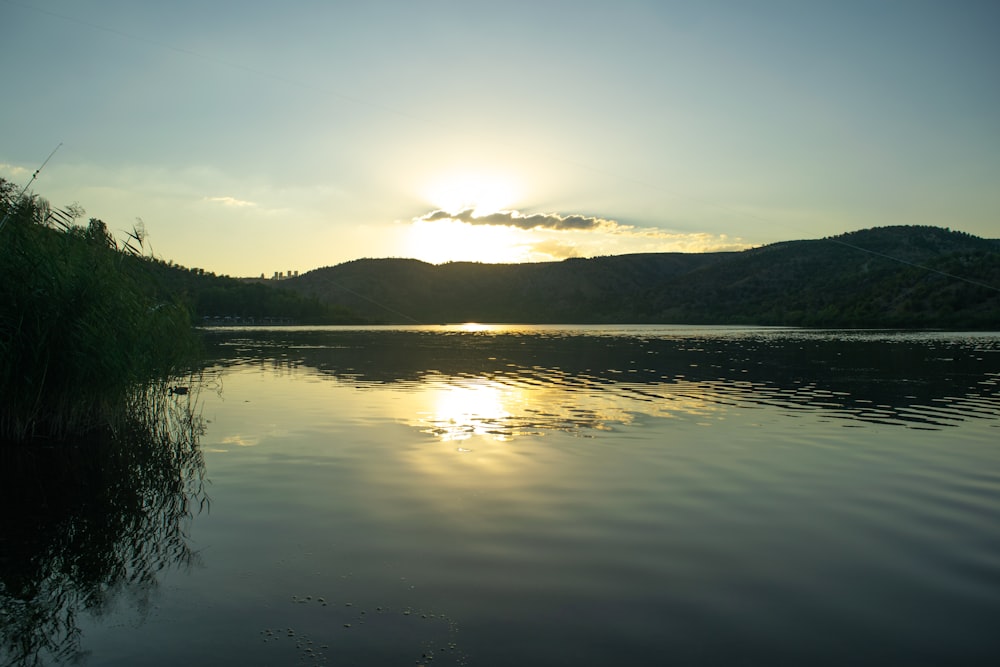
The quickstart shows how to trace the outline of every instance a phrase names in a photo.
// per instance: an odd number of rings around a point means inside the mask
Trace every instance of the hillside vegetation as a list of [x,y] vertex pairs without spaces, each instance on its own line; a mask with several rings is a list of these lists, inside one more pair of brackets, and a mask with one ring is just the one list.
[[671,253],[640,254],[529,264],[487,264],[460,262],[437,265],[406,259],[365,259],[315,270],[283,283],[285,287],[384,323],[431,323],[454,322],[742,324],[797,326],[855,327],[1000,328],[1000,242],[938,227],[898,226],[858,231],[827,239],[783,242],[741,252],[691,254]]
[[143,258],[148,273],[153,276],[162,295],[177,299],[187,305],[195,322],[203,324],[251,324],[282,323],[305,324],[345,324],[366,322],[364,318],[338,305],[323,302],[316,298],[282,287],[286,282],[261,281],[219,276],[198,268],[189,268],[151,258]]

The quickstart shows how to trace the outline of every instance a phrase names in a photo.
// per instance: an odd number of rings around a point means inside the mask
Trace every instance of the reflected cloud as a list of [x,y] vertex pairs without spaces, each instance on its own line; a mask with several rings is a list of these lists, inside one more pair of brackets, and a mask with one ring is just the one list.
[[417,402],[429,404],[429,409],[418,408],[414,418],[405,421],[443,442],[463,442],[475,437],[505,443],[521,436],[539,436],[556,431],[586,436],[590,430],[603,431],[632,422],[635,416],[625,406],[616,405],[614,396],[583,395],[559,388],[533,386],[520,380],[451,379],[443,378],[428,378]]
[[493,379],[427,378],[419,390],[417,405],[428,404],[429,408],[418,408],[414,417],[404,421],[443,442],[463,442],[475,438],[504,442],[523,436],[538,436],[558,432],[591,438],[595,432],[606,431],[633,424],[639,415],[664,419],[689,418],[699,420],[720,418],[737,404],[731,400],[723,400],[709,388],[697,383],[682,382],[652,390],[646,387],[629,385],[607,386],[599,382],[571,382],[560,387],[521,369],[510,375],[501,375]]
[[257,446],[261,440],[259,436],[235,434],[222,438],[221,444],[226,445],[231,445],[239,447],[250,447]]
[[[721,328],[645,327],[530,327],[470,323],[448,326],[208,331],[208,340],[217,342],[219,373],[232,366],[250,401],[219,430],[226,434],[261,433],[262,446],[283,439],[269,435],[282,423],[296,441],[314,442],[322,456],[358,461],[358,450],[381,446],[380,455],[359,474],[389,488],[401,483],[425,487],[422,498],[449,505],[449,512],[476,526],[483,516],[480,500],[498,491],[518,501],[502,511],[537,515],[554,485],[592,471],[592,462],[576,453],[629,458],[628,444],[670,447],[674,436],[683,442],[700,436],[703,425],[740,439],[742,429],[763,429],[748,438],[764,438],[769,423],[796,424],[789,417],[805,419],[819,428],[949,429],[969,419],[998,420],[1000,404],[1000,337],[987,335],[981,342],[935,340],[932,336]],[[267,390],[266,380],[293,374],[295,382],[282,382],[280,392]],[[380,511],[397,518],[408,511],[389,501]],[[581,437],[613,444],[609,448],[579,446]]]

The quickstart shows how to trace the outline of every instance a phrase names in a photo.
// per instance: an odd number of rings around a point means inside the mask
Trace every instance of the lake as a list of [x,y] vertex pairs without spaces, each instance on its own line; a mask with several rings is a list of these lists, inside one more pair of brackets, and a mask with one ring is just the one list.
[[[15,626],[38,634],[21,663],[73,657],[88,665],[777,665],[996,664],[1000,639],[1000,333],[841,331],[666,326],[558,327],[464,325],[399,328],[293,328],[208,330],[209,359],[199,384],[185,397],[204,419],[198,464],[170,470],[171,490],[146,495],[143,516],[110,517],[114,529],[143,524],[146,537],[110,537],[118,561],[85,590],[72,590],[79,564],[47,545],[5,558],[0,625],[9,648]],[[38,532],[67,530],[34,501],[31,519]],[[88,495],[114,497],[113,492],[88,482]],[[87,560],[86,548],[74,545],[72,559]]]

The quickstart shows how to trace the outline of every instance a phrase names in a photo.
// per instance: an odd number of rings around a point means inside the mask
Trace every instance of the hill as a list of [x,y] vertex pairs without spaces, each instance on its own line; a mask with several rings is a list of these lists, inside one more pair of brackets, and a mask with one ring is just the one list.
[[306,324],[348,324],[365,323],[366,319],[335,304],[321,302],[317,299],[285,288],[287,282],[276,283],[219,276],[199,268],[188,268],[148,257],[141,257],[131,260],[142,264],[145,272],[152,278],[160,295],[178,300],[186,305],[198,323],[211,324],[258,324],[281,323]]
[[934,226],[896,226],[863,230],[825,239],[783,242],[739,252],[690,254],[676,253],[649,253],[530,264],[486,264],[462,262],[433,265],[411,259],[363,259],[312,271],[283,282],[283,287],[382,322],[404,323],[466,322],[752,324],[762,325],[852,327],[1000,328],[1000,243]]

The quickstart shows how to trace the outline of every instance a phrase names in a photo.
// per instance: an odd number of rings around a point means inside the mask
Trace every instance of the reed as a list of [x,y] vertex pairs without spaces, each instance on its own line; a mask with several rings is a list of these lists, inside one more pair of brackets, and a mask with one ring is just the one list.
[[93,218],[86,227],[74,224],[73,211],[55,210],[39,197],[5,197],[0,200],[0,212],[7,221],[0,236],[0,442],[21,442],[34,439],[65,440],[99,430],[113,429],[125,419],[130,397],[150,381],[163,380],[190,363],[199,343],[187,308],[178,301],[158,297],[154,281],[141,256],[141,235],[134,231],[126,243],[118,245],[102,221]]

